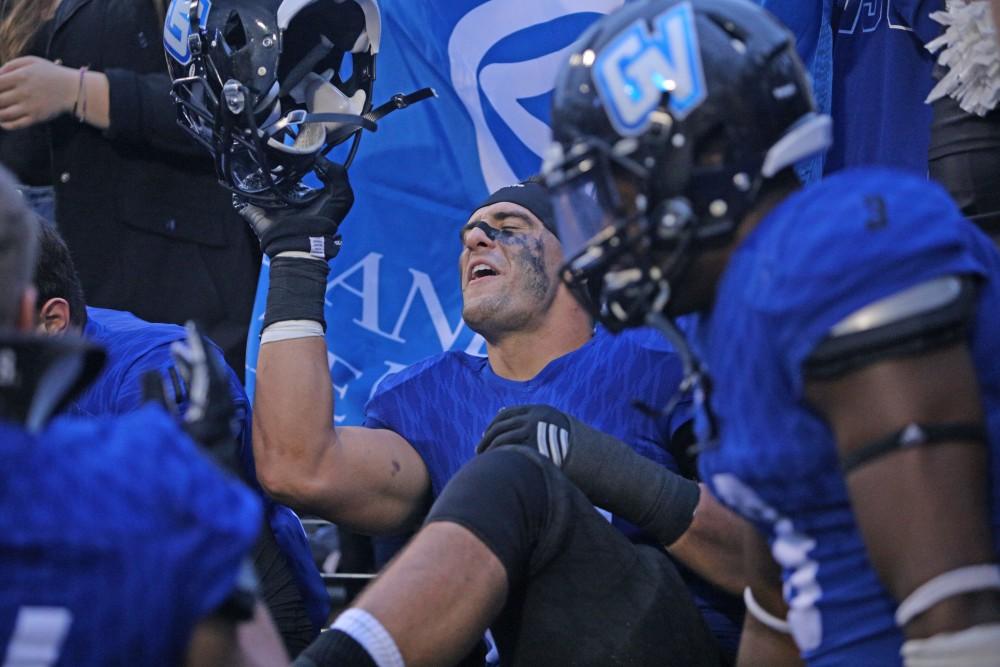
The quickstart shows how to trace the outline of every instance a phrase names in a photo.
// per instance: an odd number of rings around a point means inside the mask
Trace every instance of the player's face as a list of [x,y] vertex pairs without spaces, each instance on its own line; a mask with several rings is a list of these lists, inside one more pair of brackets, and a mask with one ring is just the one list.
[[462,250],[459,260],[460,279],[463,296],[463,317],[468,326],[488,338],[521,329],[546,312],[555,297],[559,283],[556,273],[563,260],[559,242],[529,210],[510,202],[499,202],[477,210],[461,230]]

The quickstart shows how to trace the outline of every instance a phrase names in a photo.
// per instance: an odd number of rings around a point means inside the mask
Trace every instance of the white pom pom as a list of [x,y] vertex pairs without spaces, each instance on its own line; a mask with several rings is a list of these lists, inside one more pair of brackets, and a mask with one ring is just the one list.
[[944,26],[944,33],[928,43],[926,47],[932,54],[939,51],[937,62],[949,70],[930,92],[925,102],[931,103],[947,95],[955,99],[966,112],[982,116],[995,108],[1000,100],[1000,47],[988,3],[981,0],[949,0],[947,10],[930,13],[930,18]]

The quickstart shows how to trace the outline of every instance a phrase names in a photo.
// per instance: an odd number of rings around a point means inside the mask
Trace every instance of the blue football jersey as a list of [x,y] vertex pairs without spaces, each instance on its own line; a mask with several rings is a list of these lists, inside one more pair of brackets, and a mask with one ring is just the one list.
[[[175,386],[170,372],[175,366],[169,350],[173,342],[186,340],[186,330],[178,325],[147,322],[127,312],[87,306],[87,323],[83,331],[86,338],[102,345],[107,353],[107,361],[99,376],[69,407],[68,412],[83,416],[96,416],[131,412],[143,405],[142,378],[147,371],[157,371],[168,383],[168,392],[182,410],[186,407],[187,397],[186,389],[181,382]],[[237,376],[228,367],[230,392],[241,418],[241,422],[247,424],[248,401]],[[216,353],[221,355],[221,351],[213,346]]]
[[[676,471],[676,462],[665,448],[676,429],[690,420],[689,406],[684,402],[672,414],[653,419],[634,407],[633,399],[655,408],[663,408],[677,391],[681,376],[680,360],[658,332],[646,329],[630,331],[614,336],[599,327],[590,341],[578,349],[552,361],[533,378],[525,382],[505,379],[494,373],[486,358],[451,351],[414,365],[386,378],[366,407],[366,427],[387,428],[401,435],[418,451],[428,469],[435,498],[460,467],[473,458],[482,434],[501,408],[523,404],[549,404],[631,445],[637,452]],[[735,652],[742,616],[742,603],[718,591],[688,572],[683,572],[709,626],[726,651]],[[632,539],[639,539],[638,530],[615,516],[612,521]]]
[[[990,240],[964,219],[946,194],[931,182],[889,169],[845,170],[791,196],[770,213],[735,251],[720,283],[714,308],[697,323],[696,345],[714,380],[710,401],[719,421],[720,441],[701,453],[700,472],[718,498],[754,523],[768,538],[775,560],[781,565],[792,633],[809,665],[898,665],[902,636],[893,620],[896,603],[883,588],[867,558],[839,468],[835,441],[825,422],[805,405],[802,364],[835,324],[862,306],[943,274],[983,277],[977,314],[969,341],[976,365],[990,432],[993,517],[1000,516],[1000,323],[1000,257]],[[704,420],[697,409],[696,430],[704,432]]]
[[673,351],[650,332],[626,333],[616,337],[598,327],[594,336],[584,346],[552,361],[533,378],[526,381],[508,380],[494,373],[487,359],[457,351],[445,352],[385,378],[366,407],[365,427],[392,429],[410,443],[422,457],[428,469],[435,498],[455,473],[475,455],[475,447],[500,408],[524,404],[549,404],[631,445],[638,453],[676,470],[675,460],[665,449],[675,429],[690,417],[683,410],[657,419],[644,415],[629,401],[633,398],[658,409],[666,405],[678,388],[682,366]]
[[0,655],[5,655],[4,664],[85,666],[90,665],[179,665],[196,622],[214,610],[232,593],[241,565],[255,541],[261,521],[261,505],[252,493],[210,462],[159,407],[150,406],[125,416],[82,420],[63,416],[38,435],[31,435],[9,422],[0,423]]
[[880,165],[907,169],[921,175],[926,174],[931,116],[931,108],[923,102],[933,85],[931,74],[933,58],[922,45],[939,34],[941,26],[929,19],[930,12],[943,8],[944,0],[833,0],[831,19],[833,54],[831,109],[834,142],[827,154],[825,169],[827,173],[851,166]]
[[[67,410],[69,414],[88,416],[119,415],[134,411],[143,404],[142,379],[147,372],[155,371],[165,380],[168,391],[181,413],[186,410],[188,398],[186,386],[176,373],[170,350],[171,343],[186,340],[186,330],[178,325],[147,322],[127,312],[101,308],[87,307],[88,320],[83,333],[86,338],[102,345],[107,353],[107,361],[99,376]],[[265,504],[268,521],[277,544],[285,556],[305,602],[309,618],[317,628],[323,627],[329,613],[329,597],[312,557],[307,538],[298,517],[291,509],[273,502],[255,482],[256,477],[252,455],[251,429],[252,415],[248,399],[236,374],[227,366],[230,394],[236,408],[240,429],[239,437],[242,463],[259,496]],[[222,359],[222,351],[213,345],[214,352]]]

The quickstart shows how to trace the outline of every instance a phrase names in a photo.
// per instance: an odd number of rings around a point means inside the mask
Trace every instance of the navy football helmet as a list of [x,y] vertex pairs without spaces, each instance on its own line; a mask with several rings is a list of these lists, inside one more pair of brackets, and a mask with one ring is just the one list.
[[390,111],[434,94],[429,88],[409,96],[398,95],[387,105],[372,110],[372,91],[381,36],[380,10],[375,0],[171,0],[164,28],[164,43],[180,125],[212,153],[220,182],[247,202],[267,207],[298,206],[309,202],[320,192],[301,181],[332,148],[352,138],[345,166],[353,160],[363,128],[374,132],[377,120]]
[[674,289],[696,252],[729,243],[740,222],[758,198],[764,183],[801,159],[826,148],[830,141],[830,118],[816,113],[806,72],[796,52],[792,35],[769,13],[748,0],[638,0],[599,20],[581,37],[556,80],[552,112],[553,142],[543,167],[567,261],[562,274],[567,284],[594,297],[581,299],[607,327],[614,329],[645,324],[649,314],[666,312]]

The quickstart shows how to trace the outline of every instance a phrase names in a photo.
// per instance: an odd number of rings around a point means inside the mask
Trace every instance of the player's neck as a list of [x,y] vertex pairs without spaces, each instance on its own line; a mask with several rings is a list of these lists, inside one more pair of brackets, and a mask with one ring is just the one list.
[[551,361],[577,349],[589,341],[593,334],[593,324],[589,315],[566,293],[555,301],[538,323],[533,326],[507,333],[491,342],[487,340],[487,354],[492,370],[501,377],[512,380],[525,381],[534,377]]

